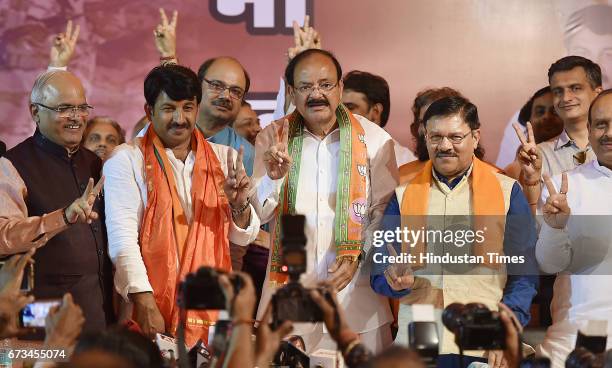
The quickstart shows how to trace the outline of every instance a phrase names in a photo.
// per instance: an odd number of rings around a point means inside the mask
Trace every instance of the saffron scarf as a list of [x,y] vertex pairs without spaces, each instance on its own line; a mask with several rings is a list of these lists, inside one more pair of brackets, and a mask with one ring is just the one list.
[[[472,245],[474,255],[484,257],[484,265],[493,268],[498,268],[499,264],[489,262],[489,258],[485,255],[490,252],[503,254],[503,242],[505,227],[505,212],[504,197],[500,182],[495,176],[496,168],[474,157],[471,175],[471,192],[473,223],[473,230],[486,229],[483,244]],[[429,200],[433,177],[431,160],[428,160],[422,170],[410,182],[404,192],[400,208],[402,229],[417,230],[427,227],[427,218],[429,214]],[[412,263],[413,269],[418,269],[425,266],[420,260],[420,255],[425,253],[427,246],[420,237],[410,251],[406,244],[402,243],[402,252],[414,254],[417,261]]]
[[[366,214],[366,198],[367,150],[365,142],[365,133],[362,126],[344,105],[340,104],[336,110],[336,117],[340,131],[340,142],[336,204],[334,223],[334,239],[337,258],[344,257],[358,258],[363,247],[362,230],[362,223]],[[281,237],[281,217],[285,214],[296,214],[296,201],[300,171],[304,130],[304,120],[297,111],[278,121],[289,120],[289,130],[288,153],[293,158],[293,163],[281,189],[276,215],[275,227],[272,231],[272,250],[269,280],[274,285],[284,284],[287,280],[287,274],[282,270]],[[282,136],[281,130],[278,139]]]
[[[144,157],[145,182],[147,189],[147,201],[140,230],[140,242],[141,252],[156,303],[164,319],[167,332],[175,334],[178,326],[178,314],[177,299],[178,283],[185,278],[187,273],[194,272],[202,266],[209,266],[229,271],[231,267],[228,236],[231,217],[229,204],[223,190],[224,174],[218,159],[211,147],[200,131],[195,128],[192,137],[192,149],[195,153],[195,162],[192,177],[192,194],[193,217],[189,225],[178,196],[173,172],[164,147],[154,130],[150,128],[139,143]],[[208,327],[216,321],[217,313],[210,311],[190,311],[186,315],[186,342],[190,345],[195,344],[200,338],[207,342],[208,334]]]

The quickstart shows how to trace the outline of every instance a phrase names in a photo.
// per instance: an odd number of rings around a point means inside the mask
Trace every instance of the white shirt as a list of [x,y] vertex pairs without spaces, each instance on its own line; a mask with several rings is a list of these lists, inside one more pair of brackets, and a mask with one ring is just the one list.
[[417,159],[413,152],[408,148],[400,144],[397,140],[393,139],[394,145],[394,150],[397,164],[398,168],[405,164],[413,161]]
[[[538,349],[539,353],[549,356],[554,366],[563,366],[566,356],[574,349],[577,329],[584,329],[589,321],[608,320],[608,335],[612,335],[612,294],[608,290],[612,282],[612,175],[612,171],[594,160],[567,172],[568,180],[567,200],[572,212],[566,228],[561,230],[552,228],[544,222],[536,248],[536,257],[543,271],[549,273],[558,273],[555,283],[551,309],[553,324],[549,327],[544,341]],[[562,177],[558,175],[553,178],[558,191]],[[549,196],[545,186],[542,195],[543,202]],[[608,339],[608,348],[612,348],[612,340]]]
[[[142,218],[147,202],[147,192],[144,179],[143,156],[141,150],[133,145],[123,144],[115,149],[112,156],[106,161],[103,170],[105,178],[104,190],[106,221],[110,257],[115,267],[114,285],[118,293],[128,300],[128,294],[153,291],[147,275],[147,270],[143,262],[138,241]],[[189,223],[191,223],[193,215],[191,189],[191,178],[195,162],[195,154],[190,152],[184,163],[176,158],[170,149],[165,150],[171,165],[180,201]],[[229,232],[229,241],[244,247],[254,241],[259,231],[260,221],[252,207],[251,220],[247,229],[241,229],[232,221]],[[234,151],[234,157],[238,157],[235,150],[229,147],[210,143],[221,165],[223,171],[227,176],[227,154],[230,149]]]
[[[514,129],[513,126],[515,123],[520,125],[518,121],[518,116],[520,111],[517,111],[510,119],[506,125],[503,134],[502,140],[500,144],[500,148],[495,165],[500,168],[504,168],[515,160],[517,151],[520,145],[520,142]],[[526,132],[526,128],[521,125],[524,134]]]
[[[302,150],[302,156],[296,202],[296,212],[306,216],[305,232],[307,239],[307,268],[309,275],[303,279],[325,280],[329,278],[328,268],[335,264],[336,254],[334,239],[334,229],[338,168],[338,154],[340,147],[340,132],[338,128],[322,139],[305,129]],[[382,128],[360,116],[354,115],[364,127],[368,161],[368,173],[366,177],[367,193],[367,218],[363,226],[363,235],[366,243],[363,250],[367,253],[372,233],[379,225],[387,203],[398,182],[398,175],[393,146],[393,140]],[[370,271],[366,261],[359,269],[350,284],[338,294],[338,299],[347,313],[350,327],[360,333],[372,330],[392,321],[392,317],[387,299],[377,294],[371,289],[369,281]],[[267,176],[263,162],[263,155],[271,141],[272,127],[268,127],[257,137],[254,175],[259,199],[257,208],[263,223],[272,220],[271,228],[274,228],[274,216],[283,179],[273,181]],[[274,291],[269,282],[269,266],[257,315],[260,319]],[[301,325],[295,325],[296,334],[314,333],[315,325]]]

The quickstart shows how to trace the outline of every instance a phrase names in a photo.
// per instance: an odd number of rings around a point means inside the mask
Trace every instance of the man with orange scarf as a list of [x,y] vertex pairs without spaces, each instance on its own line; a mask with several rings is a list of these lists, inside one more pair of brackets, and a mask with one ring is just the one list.
[[[383,129],[363,117],[354,115],[341,103],[343,84],[340,64],[330,52],[317,49],[309,49],[295,56],[286,67],[285,76],[296,111],[265,128],[257,137],[254,174],[258,192],[255,208],[261,213],[262,222],[271,221],[270,256],[258,316],[262,316],[265,307],[275,289],[286,282],[288,275],[281,270],[280,218],[284,214],[303,214],[307,217],[305,225],[308,277],[312,281],[329,280],[338,291],[338,299],[350,317],[349,326],[361,335],[362,342],[375,351],[379,351],[391,343],[390,323],[392,319],[388,304],[385,298],[374,293],[368,285],[369,271],[366,260],[369,235],[381,218],[388,199],[397,185],[397,169],[392,138]],[[295,323],[295,332],[304,338],[307,351],[312,352],[320,348],[335,350],[336,344],[321,324],[308,324]]]
[[[230,271],[229,241],[245,246],[255,239],[260,223],[248,200],[250,181],[245,172],[240,149],[234,162],[234,148],[208,143],[200,132],[194,128],[202,93],[196,74],[188,68],[176,64],[153,68],[144,81],[145,111],[153,126],[143,137],[117,148],[104,166],[104,174],[106,178],[105,197],[110,254],[115,267],[115,288],[122,297],[134,303],[134,318],[146,335],[153,336],[157,333],[176,334],[178,314],[176,299],[178,283],[190,272],[195,272],[200,266],[208,266]],[[208,328],[216,319],[216,314],[209,311],[187,311],[186,338],[189,345],[201,338],[206,341]]]
[[[452,303],[481,303],[493,310],[498,310],[498,303],[502,301],[510,307],[524,326],[530,319],[530,303],[536,292],[537,266],[534,261],[536,235],[535,224],[524,194],[516,181],[497,172],[495,168],[474,157],[480,136],[480,126],[476,106],[463,97],[457,95],[441,98],[430,105],[423,118],[426,142],[430,159],[414,178],[398,187],[385,212],[382,231],[375,234],[373,243],[376,248],[371,283],[372,289],[383,295],[400,299],[398,343],[407,343],[407,325],[413,318],[412,304],[432,304],[436,313],[441,340],[438,366],[449,367],[459,366],[458,351],[453,335],[440,324],[441,310]],[[504,365],[501,351],[465,351],[467,361],[487,361],[492,368]]]

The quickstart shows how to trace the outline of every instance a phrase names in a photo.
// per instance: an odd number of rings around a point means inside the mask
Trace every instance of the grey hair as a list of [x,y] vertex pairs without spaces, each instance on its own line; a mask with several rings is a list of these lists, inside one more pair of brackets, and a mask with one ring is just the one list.
[[49,89],[48,87],[52,79],[54,79],[56,76],[69,74],[72,75],[74,74],[64,70],[49,70],[40,74],[36,79],[32,88],[30,96],[30,103],[44,103],[48,97]]

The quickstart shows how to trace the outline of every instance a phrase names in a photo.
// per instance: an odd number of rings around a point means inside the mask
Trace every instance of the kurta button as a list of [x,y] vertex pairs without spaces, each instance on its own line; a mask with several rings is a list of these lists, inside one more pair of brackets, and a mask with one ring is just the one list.
[[104,250],[100,249],[97,251],[98,255],[102,256],[104,252],[102,251]]
[[84,191],[86,187],[86,184],[82,183],[79,185],[79,186],[82,192],[83,191]]

